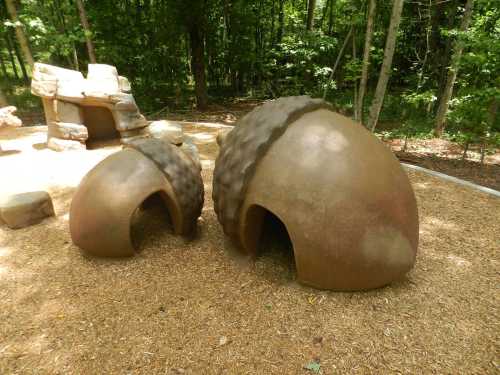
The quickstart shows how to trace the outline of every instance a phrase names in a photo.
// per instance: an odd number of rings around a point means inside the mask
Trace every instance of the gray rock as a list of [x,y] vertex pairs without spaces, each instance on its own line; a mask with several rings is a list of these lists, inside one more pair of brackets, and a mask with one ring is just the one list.
[[48,133],[49,137],[54,137],[59,138],[65,140],[75,140],[83,142],[88,139],[89,136],[87,127],[83,125],[78,124],[74,123],[57,122],[55,123],[50,123],[48,126]]
[[0,200],[0,217],[2,222],[12,229],[17,229],[26,227],[37,223],[41,221],[46,217],[55,216],[54,210],[51,198],[47,192],[41,191],[33,192],[12,195]]
[[49,137],[48,140],[47,144],[48,148],[52,149],[52,150],[60,152],[63,151],[82,150],[86,150],[86,148],[85,144],[75,140],[67,140],[54,137]]
[[166,120],[152,121],[147,128],[146,131],[151,137],[170,142],[170,143],[174,144],[179,145],[183,143],[183,134],[182,127],[179,123],[171,122]]
[[22,126],[22,121],[16,116],[14,114],[17,110],[18,109],[14,106],[8,106],[0,109],[0,127],[7,126],[15,127],[19,127]]

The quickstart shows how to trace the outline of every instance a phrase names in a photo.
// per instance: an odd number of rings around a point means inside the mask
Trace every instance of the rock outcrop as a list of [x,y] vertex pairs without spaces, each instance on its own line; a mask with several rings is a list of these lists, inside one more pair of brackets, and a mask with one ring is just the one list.
[[[40,63],[35,63],[31,88],[33,94],[42,98],[48,129],[48,147],[57,151],[72,149],[84,149],[87,141],[91,138],[104,138],[117,135],[129,139],[132,131],[136,131],[133,135],[139,135],[141,130],[147,126],[148,122],[140,112],[130,91],[131,87],[127,78],[119,76],[115,67],[102,64],[89,64],[87,79],[80,72]],[[80,148],[75,142],[81,143]]]

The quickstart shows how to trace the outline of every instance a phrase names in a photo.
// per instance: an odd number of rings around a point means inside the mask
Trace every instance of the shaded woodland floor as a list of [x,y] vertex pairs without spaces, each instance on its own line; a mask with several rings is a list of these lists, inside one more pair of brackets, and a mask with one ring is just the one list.
[[271,246],[254,262],[240,255],[224,235],[213,211],[211,196],[211,179],[217,148],[214,142],[216,128],[185,124],[184,130],[200,146],[205,186],[205,203],[196,238],[188,241],[173,235],[165,210],[146,210],[135,233],[140,233],[141,252],[133,258],[112,260],[88,257],[72,244],[68,226],[68,212],[72,195],[82,176],[99,161],[119,149],[117,145],[95,150],[56,153],[44,147],[45,127],[2,130],[0,136],[5,153],[0,156],[1,193],[46,189],[53,195],[57,216],[34,226],[15,231],[0,227],[0,374],[92,374],[96,373],[147,374],[308,374],[307,364],[320,363],[322,374],[343,373],[498,373],[500,318],[498,289],[500,221],[500,199],[413,171],[409,175],[417,196],[420,215],[420,243],[416,266],[402,281],[381,289],[362,293],[338,293],[311,289],[297,283],[292,257],[279,246]]

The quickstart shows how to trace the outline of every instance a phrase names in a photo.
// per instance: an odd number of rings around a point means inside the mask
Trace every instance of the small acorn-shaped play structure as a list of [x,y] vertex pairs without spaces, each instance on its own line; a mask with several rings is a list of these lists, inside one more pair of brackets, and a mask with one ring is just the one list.
[[323,289],[340,290],[362,290],[380,287],[403,277],[414,265],[418,245],[419,229],[416,201],[409,179],[396,158],[386,146],[362,126],[335,112],[327,102],[305,96],[278,99],[264,104],[242,118],[235,127],[222,141],[214,172],[213,187],[214,209],[224,230],[246,253],[256,255],[264,218],[269,211],[284,224],[292,242],[298,278],[304,284]]
[[127,142],[126,148],[108,157],[95,166],[82,180],[73,198],[70,211],[70,230],[73,243],[88,253],[99,256],[113,257],[132,256],[135,252],[130,233],[132,217],[145,200],[154,194],[159,194],[167,208],[176,234],[186,235],[193,231],[203,206],[204,188],[199,165],[191,157],[179,147],[157,139],[139,138]]

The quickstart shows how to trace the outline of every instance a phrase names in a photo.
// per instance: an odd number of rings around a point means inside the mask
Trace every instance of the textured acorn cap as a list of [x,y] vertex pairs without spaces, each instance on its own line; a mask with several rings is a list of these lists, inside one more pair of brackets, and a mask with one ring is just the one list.
[[127,148],[108,157],[95,166],[82,180],[73,198],[70,211],[70,230],[73,242],[86,252],[100,256],[116,257],[134,255],[135,251],[130,232],[132,216],[147,198],[154,194],[158,193],[168,209],[173,225],[175,233],[184,235],[190,233],[195,227],[203,205],[203,184],[198,166],[183,151],[168,143],[153,139],[138,139],[127,144]]
[[266,212],[274,214],[285,226],[292,242],[299,281],[316,288],[339,290],[356,290],[380,287],[402,277],[414,265],[418,242],[418,216],[415,197],[407,176],[390,150],[372,134],[360,125],[341,115],[334,113],[325,102],[304,97],[291,97],[270,102],[255,110],[240,121],[224,142],[215,166],[213,194],[215,211],[225,231],[249,254],[256,254]]

